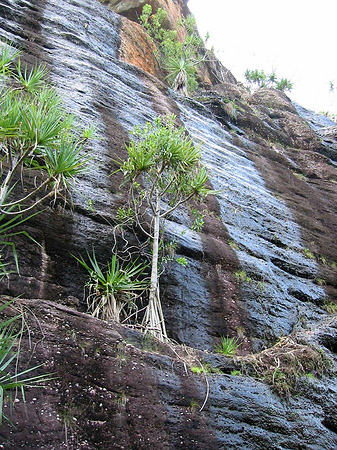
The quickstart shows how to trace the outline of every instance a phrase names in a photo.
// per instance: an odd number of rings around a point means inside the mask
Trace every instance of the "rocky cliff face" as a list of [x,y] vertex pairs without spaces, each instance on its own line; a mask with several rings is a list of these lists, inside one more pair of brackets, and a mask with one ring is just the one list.
[[[96,124],[101,139],[93,142],[89,151],[93,159],[88,173],[80,178],[73,194],[73,209],[49,208],[29,222],[28,231],[42,246],[17,238],[21,273],[2,286],[2,295],[20,296],[30,328],[30,338],[24,343],[27,359],[46,364],[43,370],[55,372],[58,378],[45,389],[32,389],[27,392],[27,404],[15,403],[12,417],[15,427],[5,424],[0,431],[0,444],[6,449],[179,449],[334,449],[337,445],[337,386],[335,377],[303,377],[298,380],[295,397],[283,400],[265,383],[240,367],[243,360],[216,356],[211,351],[221,335],[238,336],[243,342],[241,355],[256,354],[256,364],[264,358],[258,352],[273,345],[280,337],[289,336],[293,346],[286,353],[316,345],[336,368],[337,334],[336,316],[326,312],[326,306],[336,304],[337,281],[336,154],[335,125],[291,103],[285,94],[265,89],[251,95],[217,62],[200,72],[201,89],[191,98],[184,98],[169,90],[153,57],[152,45],[135,20],[145,1],[47,0],[0,0],[0,36],[20,44],[28,62],[44,62],[50,70],[50,77],[72,111],[86,124]],[[117,208],[126,200],[119,188],[120,178],[111,176],[114,156],[125,156],[124,143],[133,127],[168,112],[176,114],[195,142],[200,145],[213,187],[222,193],[198,207],[206,212],[203,232],[191,231],[191,213],[187,207],[165,224],[166,235],[179,241],[178,254],[187,258],[188,268],[171,265],[161,279],[162,298],[169,336],[177,343],[166,345],[144,339],[141,334],[124,326],[97,320],[86,314],[82,298],[86,275],[72,258],[94,245],[101,262],[110,257],[113,240],[112,225]],[[171,26],[188,11],[184,1],[150,2],[168,9]],[[193,374],[187,364],[200,365],[200,360],[222,373]],[[277,352],[270,363],[277,374]]]

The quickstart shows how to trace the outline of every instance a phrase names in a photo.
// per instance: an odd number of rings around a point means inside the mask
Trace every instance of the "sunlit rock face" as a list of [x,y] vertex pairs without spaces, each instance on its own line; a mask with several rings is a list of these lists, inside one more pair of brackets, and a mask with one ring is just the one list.
[[[291,449],[336,449],[336,380],[325,378],[299,381],[299,395],[288,402],[280,399],[263,381],[231,374],[235,367],[233,360],[210,353],[221,336],[237,336],[243,341],[238,353],[245,354],[268,347],[280,337],[290,335],[304,345],[316,344],[336,362],[337,327],[334,318],[326,314],[325,305],[336,300],[336,193],[337,179],[335,163],[329,152],[334,143],[320,140],[311,115],[294,106],[284,94],[267,89],[250,95],[227,70],[224,82],[215,86],[211,76],[189,100],[170,91],[153,57],[151,44],[129,11],[136,11],[146,2],[100,2],[93,0],[1,0],[0,36],[19,44],[28,63],[42,62],[49,68],[51,81],[63,97],[66,105],[85,125],[94,124],[100,137],[86,151],[92,158],[88,172],[78,180],[73,193],[73,208],[48,208],[30,221],[27,230],[42,246],[38,246],[22,237],[16,238],[21,272],[2,284],[2,294],[23,297],[32,333],[24,344],[27,353],[32,341],[34,364],[46,363],[46,370],[57,373],[58,379],[47,388],[27,391],[27,409],[20,402],[15,404],[13,420],[15,428],[6,425],[0,432],[0,443],[9,449],[19,448],[52,450],[67,446],[71,449],[125,448],[130,449]],[[169,335],[178,345],[168,346],[145,340],[139,332],[120,325],[102,322],[87,315],[83,292],[86,276],[72,255],[82,255],[93,246],[102,264],[110,258],[114,241],[113,224],[117,209],[126,199],[119,175],[110,176],[116,170],[113,159],[126,157],[125,144],[134,126],[153,120],[157,114],[175,113],[195,143],[200,146],[211,184],[220,194],[193,206],[203,211],[205,224],[200,232],[190,230],[193,218],[189,207],[180,208],[165,224],[165,238],[178,241],[177,256],[184,256],[188,263],[187,268],[171,263],[161,278],[161,296]],[[222,374],[195,375],[187,368],[196,353],[197,358],[223,370]],[[186,14],[186,3],[162,0],[160,6]]]
[[121,19],[121,27],[120,31],[121,41],[119,52],[120,59],[129,64],[132,64],[145,71],[155,76],[162,77],[163,75],[157,60],[154,55],[155,47],[154,43],[150,39],[139,24],[138,24],[123,17]]
[[165,26],[170,29],[176,30],[179,38],[182,39],[185,37],[185,32],[179,25],[180,20],[187,15],[188,9],[185,0],[106,0],[99,0],[105,5],[117,13],[122,15],[137,23],[142,12],[142,9],[145,4],[150,4],[154,15],[160,7],[167,12],[167,17],[165,21]]

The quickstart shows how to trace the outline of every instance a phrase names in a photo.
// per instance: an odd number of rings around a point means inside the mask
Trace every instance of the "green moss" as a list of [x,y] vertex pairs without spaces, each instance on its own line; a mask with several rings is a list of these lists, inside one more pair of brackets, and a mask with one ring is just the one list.
[[307,248],[306,247],[303,251],[304,255],[308,258],[311,259],[315,259],[315,257],[313,253]]
[[208,364],[204,364],[200,366],[191,366],[190,369],[192,373],[197,374],[202,374],[204,373],[209,374],[213,373],[214,374],[221,374],[223,373],[220,369],[213,367]]
[[236,278],[238,282],[243,283],[248,283],[252,282],[252,278],[248,276],[244,270],[241,270],[236,272],[235,271],[234,275]]
[[234,240],[228,240],[227,242],[230,247],[235,250],[239,250],[239,246],[237,244]]

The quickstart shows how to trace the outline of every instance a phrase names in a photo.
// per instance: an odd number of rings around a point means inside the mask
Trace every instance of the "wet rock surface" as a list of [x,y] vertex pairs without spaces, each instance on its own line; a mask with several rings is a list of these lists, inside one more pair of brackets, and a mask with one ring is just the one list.
[[[336,378],[311,379],[301,388],[302,395],[287,401],[281,399],[265,384],[247,377],[230,375],[237,368],[231,359],[210,353],[221,335],[239,336],[243,343],[240,349],[242,354],[263,349],[281,336],[296,332],[305,344],[318,346],[335,360],[336,346],[336,323],[328,319],[324,307],[327,301],[334,304],[337,294],[336,263],[336,169],[330,155],[331,146],[320,140],[318,129],[282,94],[269,90],[260,91],[252,96],[227,73],[222,85],[200,91],[192,101],[175,95],[157,78],[151,62],[144,61],[142,66],[123,56],[123,46],[132,34],[133,25],[100,2],[89,0],[28,1],[0,0],[0,36],[20,44],[27,61],[47,63],[51,80],[63,97],[67,106],[85,125],[95,124],[101,138],[86,150],[93,158],[89,171],[79,179],[73,194],[74,210],[49,207],[30,221],[27,230],[42,246],[36,246],[21,237],[17,239],[21,276],[12,276],[9,284],[2,282],[1,293],[12,296],[23,295],[31,328],[34,347],[32,361],[46,364],[43,370],[55,372],[59,378],[45,390],[27,390],[27,406],[15,404],[13,420],[17,428],[6,425],[0,432],[0,444],[6,448],[81,449],[131,448],[140,449],[336,449]],[[187,257],[187,268],[171,263],[161,280],[161,294],[169,335],[183,346],[161,348],[156,342],[145,342],[139,332],[92,318],[84,313],[83,287],[87,278],[72,256],[83,254],[94,245],[102,263],[110,257],[114,239],[112,226],[117,208],[125,202],[125,193],[119,186],[122,178],[109,176],[115,168],[112,158],[125,156],[124,143],[133,127],[166,112],[176,113],[196,143],[200,143],[212,186],[222,192],[217,199],[211,198],[196,207],[205,212],[205,226],[200,233],[190,231],[191,211],[186,207],[166,225],[167,238],[178,241],[177,256]],[[203,362],[223,369],[224,374],[193,374],[187,366]],[[187,4],[178,2],[184,13]]]
[[321,153],[331,158],[336,164],[337,156],[337,127],[336,123],[331,120],[326,116],[317,114],[300,106],[301,105],[294,104],[299,115],[305,119],[313,130],[317,132],[318,136],[321,138],[323,145],[321,148]]

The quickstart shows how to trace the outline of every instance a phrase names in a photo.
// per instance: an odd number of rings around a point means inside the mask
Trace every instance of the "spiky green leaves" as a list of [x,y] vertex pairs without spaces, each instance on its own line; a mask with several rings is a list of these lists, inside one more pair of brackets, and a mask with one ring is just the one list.
[[5,42],[1,43],[0,48],[0,74],[5,76],[10,74],[11,72],[11,66],[14,60],[19,56],[21,52],[16,48],[12,45],[5,41]]
[[208,178],[206,169],[201,165],[201,155],[200,151],[186,134],[184,128],[175,126],[175,115],[167,117],[157,117],[153,123],[148,123],[143,127],[136,127],[133,133],[134,139],[126,146],[129,158],[120,166],[125,178],[125,182],[134,181],[143,173],[146,183],[150,186],[148,194],[150,203],[155,203],[153,196],[157,189],[160,196],[165,195],[170,199],[171,204],[182,203],[194,196],[203,197],[209,194],[215,194],[216,192],[206,188]]
[[84,259],[75,257],[80,264],[88,271],[90,277],[87,284],[88,292],[87,300],[89,309],[93,316],[108,320],[113,319],[120,323],[122,312],[131,311],[137,306],[133,302],[137,296],[136,291],[144,291],[148,285],[148,281],[139,279],[144,273],[147,268],[147,265],[133,261],[128,262],[127,264],[121,265],[115,252],[111,257],[111,261],[107,263],[106,267],[102,268],[96,258],[95,250],[93,248],[91,256],[87,251],[89,263],[86,263]]
[[283,92],[287,90],[292,91],[293,85],[291,81],[285,78],[278,79],[274,71],[268,75],[262,70],[251,70],[247,69],[244,75],[246,80],[249,84],[249,87],[252,87],[256,89],[264,87],[275,88]]
[[220,353],[226,356],[235,356],[236,354],[237,349],[240,347],[241,343],[238,338],[234,338],[234,337],[231,338],[227,336],[221,336],[221,340],[220,343],[215,346],[214,351],[218,353]]
[[[0,321],[0,426],[4,417],[8,421],[8,417],[3,412],[4,400],[10,395],[20,389],[24,402],[25,400],[25,393],[24,391],[26,387],[35,387],[41,385],[54,378],[51,374],[30,376],[29,374],[40,366],[31,367],[27,369],[19,371],[14,367],[19,355],[19,350],[15,349],[17,340],[22,334],[22,330],[16,331],[14,327],[15,323],[21,318],[21,314],[4,321]],[[0,312],[11,305],[14,301],[10,301],[1,305],[0,306]]]
[[182,91],[183,95],[187,95],[187,91],[192,91],[196,89],[198,85],[195,79],[196,73],[196,65],[199,64],[198,60],[190,58],[185,55],[175,55],[167,58],[164,62],[164,68],[168,74],[166,78],[167,78],[170,84],[175,91]]
[[[54,198],[68,187],[68,182],[85,170],[88,160],[82,156],[82,144],[92,137],[93,131],[92,127],[85,130],[82,137],[74,122],[74,117],[66,112],[59,96],[56,92],[45,80],[47,73],[46,67],[36,66],[29,70],[26,65],[23,69],[20,60],[14,66],[14,59],[19,53],[14,47],[7,43],[0,43],[0,68],[9,75],[7,82],[7,87],[2,89],[0,100],[0,150],[7,162],[7,177],[4,169],[1,173],[3,180],[1,187],[0,203],[2,212],[15,213],[12,209],[8,212],[4,199],[10,191],[16,173],[24,167],[34,168],[48,174],[49,178],[46,185],[43,183],[35,189],[36,193],[42,188],[51,188]],[[32,199],[32,196],[25,196],[24,200]],[[16,200],[18,214],[20,203]],[[25,204],[23,209],[27,210]]]
[[133,133],[135,137],[126,148],[128,152],[129,158],[122,164],[121,169],[123,172],[126,180],[135,180],[141,173],[145,173],[149,180],[156,181],[161,190],[168,194],[178,192],[187,194],[190,192],[200,193],[204,187],[207,180],[207,175],[205,169],[200,169],[200,150],[195,146],[182,127],[179,128],[174,125],[175,116],[174,115],[165,118],[157,117],[153,124],[148,123],[143,127],[137,127]]
[[[16,215],[9,217],[5,214],[0,214],[0,278],[1,280],[4,276],[8,276],[10,272],[8,268],[8,262],[4,262],[3,257],[4,248],[6,247],[11,249],[13,256],[16,268],[17,273],[19,273],[19,266],[15,243],[12,241],[15,236],[19,235],[23,235],[33,240],[29,234],[24,230],[20,230],[19,227],[33,216],[33,215],[24,218],[20,215]],[[13,207],[8,208],[11,210]]]
[[17,64],[15,77],[16,79],[26,91],[31,93],[37,91],[45,86],[45,79],[48,73],[47,69],[42,65],[34,67],[30,70],[28,68],[26,64],[25,67],[22,71],[21,66],[21,62],[19,59]]

